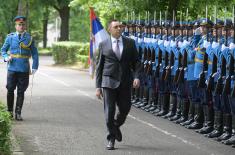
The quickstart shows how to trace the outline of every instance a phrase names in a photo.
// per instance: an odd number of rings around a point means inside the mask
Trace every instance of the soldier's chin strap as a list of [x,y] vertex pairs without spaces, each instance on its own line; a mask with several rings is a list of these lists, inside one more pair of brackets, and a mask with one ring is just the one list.
[[30,104],[32,104],[32,100],[33,86],[34,74],[32,74],[31,86],[30,93]]

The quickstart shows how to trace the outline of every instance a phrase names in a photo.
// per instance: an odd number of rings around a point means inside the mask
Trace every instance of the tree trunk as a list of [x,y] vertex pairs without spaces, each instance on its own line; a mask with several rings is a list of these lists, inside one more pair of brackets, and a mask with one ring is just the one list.
[[63,41],[68,41],[69,39],[69,24],[70,12],[70,8],[67,6],[65,6],[57,11],[59,11],[59,13],[61,20],[60,35],[60,39],[58,40]]
[[24,5],[22,0],[18,0],[18,10],[17,14],[19,15],[23,15],[24,13],[23,8],[24,10]]
[[43,48],[46,48],[47,46],[47,28],[48,22],[49,12],[48,7],[46,7],[43,14]]
[[43,22],[43,48],[46,48],[47,46],[47,31],[48,19],[44,19]]

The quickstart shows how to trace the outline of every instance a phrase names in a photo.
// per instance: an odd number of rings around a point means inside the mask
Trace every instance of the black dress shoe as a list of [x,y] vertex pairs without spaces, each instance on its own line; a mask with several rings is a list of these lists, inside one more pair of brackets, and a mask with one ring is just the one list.
[[215,129],[210,133],[205,135],[206,137],[211,138],[215,138],[220,136],[224,133],[223,132]]
[[121,131],[119,127],[116,127],[116,130],[115,139],[119,142],[123,141],[122,140],[122,135]]
[[15,119],[18,121],[23,121],[23,119],[20,114],[15,113],[17,114],[15,114]]
[[233,135],[230,139],[222,141],[222,143],[224,143],[226,145],[233,145],[234,144],[235,146],[235,135]]
[[108,143],[106,147],[107,150],[114,150],[115,148],[114,149],[115,141],[114,139],[110,139],[112,140],[108,140]]

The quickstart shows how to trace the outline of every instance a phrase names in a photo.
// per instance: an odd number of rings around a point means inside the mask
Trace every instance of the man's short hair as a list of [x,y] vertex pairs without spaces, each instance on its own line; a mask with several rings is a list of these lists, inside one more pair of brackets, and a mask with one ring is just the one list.
[[120,22],[118,20],[114,19],[113,19],[109,21],[108,24],[108,29],[109,29],[113,21],[114,22]]

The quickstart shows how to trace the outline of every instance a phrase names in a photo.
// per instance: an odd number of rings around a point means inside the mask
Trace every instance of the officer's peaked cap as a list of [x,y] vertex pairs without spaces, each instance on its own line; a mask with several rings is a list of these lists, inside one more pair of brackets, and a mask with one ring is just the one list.
[[24,16],[17,16],[14,18],[14,22],[25,22],[26,21],[26,17]]

